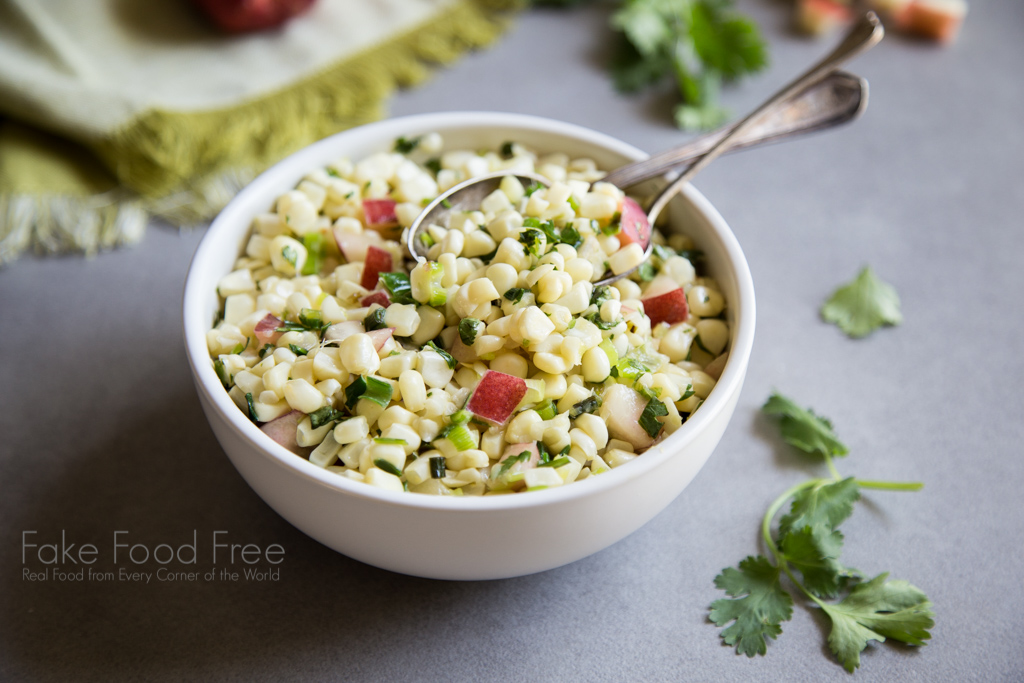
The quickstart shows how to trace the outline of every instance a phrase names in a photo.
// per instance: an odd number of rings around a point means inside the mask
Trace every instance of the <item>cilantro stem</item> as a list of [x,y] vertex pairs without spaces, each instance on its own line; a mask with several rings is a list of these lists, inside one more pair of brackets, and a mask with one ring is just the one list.
[[830,454],[826,452],[827,453],[823,453],[825,462],[830,473],[833,477],[835,481],[840,481],[842,478],[835,466],[832,458]]
[[823,482],[825,480],[817,479],[812,479],[793,486],[778,497],[769,507],[762,520],[762,535],[766,545],[769,550],[780,564],[785,564],[780,552],[771,535],[771,523],[775,516],[788,500],[804,489],[813,487]]
[[861,488],[880,490],[905,491],[920,491],[924,486],[922,482],[895,482],[871,480],[865,480],[855,479],[855,483]]

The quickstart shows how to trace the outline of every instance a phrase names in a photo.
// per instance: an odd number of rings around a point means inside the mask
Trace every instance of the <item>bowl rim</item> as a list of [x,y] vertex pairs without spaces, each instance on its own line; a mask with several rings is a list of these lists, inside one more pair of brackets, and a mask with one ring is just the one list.
[[202,319],[203,300],[211,294],[201,282],[202,274],[216,254],[217,233],[238,221],[248,220],[243,207],[255,194],[267,194],[263,186],[275,186],[277,177],[291,174],[295,168],[311,169],[325,151],[367,135],[386,140],[414,132],[469,128],[525,130],[565,137],[636,161],[649,155],[636,147],[604,133],[574,124],[533,115],[475,111],[459,111],[409,115],[363,125],[329,136],[291,154],[268,169],[243,188],[213,220],[194,253],[186,277],[182,300],[183,329],[186,354],[197,388],[230,428],[253,450],[312,483],[348,495],[402,508],[449,511],[503,511],[557,504],[596,495],[643,476],[679,454],[705,430],[726,407],[732,394],[741,390],[753,342],[755,323],[754,289],[750,269],[737,239],[715,207],[692,185],[683,186],[679,194],[707,220],[731,268],[739,301],[729,303],[735,311],[735,331],[729,359],[718,383],[695,416],[687,420],[680,429],[626,465],[574,484],[520,494],[488,496],[428,496],[385,490],[336,475],[313,464],[273,441],[246,417],[224,390],[210,362],[205,338],[211,322]]

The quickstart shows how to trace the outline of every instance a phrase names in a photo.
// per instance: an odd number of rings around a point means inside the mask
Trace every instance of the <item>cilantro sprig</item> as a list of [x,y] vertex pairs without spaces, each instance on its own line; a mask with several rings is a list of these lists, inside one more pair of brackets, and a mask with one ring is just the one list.
[[[795,447],[821,457],[832,476],[812,479],[791,487],[770,505],[762,520],[761,533],[769,555],[748,556],[735,568],[725,568],[715,579],[715,585],[729,596],[711,603],[710,618],[716,625],[725,627],[721,633],[723,641],[749,657],[767,654],[767,642],[782,634],[782,622],[791,619],[794,599],[781,581],[784,574],[810,604],[819,607],[829,618],[832,625],[828,646],[849,673],[860,666],[860,654],[871,641],[883,642],[888,638],[912,645],[925,645],[935,621],[931,603],[922,591],[903,580],[890,580],[886,572],[866,581],[858,572],[843,565],[839,559],[845,538],[837,527],[851,515],[862,490],[916,491],[923,487],[921,483],[885,482],[840,477],[832,459],[834,455],[845,455],[849,450],[837,437],[830,421],[778,394],[773,394],[762,408],[767,414],[779,417],[783,440]],[[780,518],[775,535],[771,523],[789,502],[789,511]]]
[[632,92],[655,86],[666,80],[674,80],[681,99],[674,112],[675,123],[681,128],[690,130],[712,128],[724,122],[730,114],[718,104],[718,94],[723,83],[734,81],[760,70],[767,65],[767,49],[755,23],[732,9],[732,0],[625,0],[611,19],[612,27],[623,33],[620,48],[610,67],[616,87],[623,92]]

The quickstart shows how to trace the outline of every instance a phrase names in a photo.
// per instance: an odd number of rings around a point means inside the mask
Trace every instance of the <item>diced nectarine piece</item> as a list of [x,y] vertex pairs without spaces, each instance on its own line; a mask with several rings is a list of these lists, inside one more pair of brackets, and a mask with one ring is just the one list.
[[685,321],[689,316],[687,300],[683,289],[677,285],[674,289],[649,297],[645,295],[642,299],[646,315],[650,318],[652,327],[663,322],[671,324]]
[[369,245],[366,252],[364,267],[360,284],[364,289],[371,290],[376,289],[380,273],[390,272],[392,268],[393,262],[391,254],[387,251],[374,245]]
[[831,0],[797,0],[795,22],[799,29],[812,35],[820,35],[828,33],[852,20],[853,16],[850,7],[845,4]]
[[490,370],[483,375],[467,405],[467,409],[475,415],[495,424],[505,424],[511,415],[527,392],[527,386],[524,379],[496,371]]
[[651,232],[649,222],[646,214],[636,201],[628,197],[624,197],[622,202],[621,217],[621,227],[618,237],[621,246],[626,246],[633,243],[637,243],[646,248]]
[[284,323],[279,319],[269,313],[255,325],[254,334],[261,345],[275,344],[283,333],[276,330]]
[[300,411],[294,410],[260,426],[261,430],[276,442],[292,452],[300,453],[301,450],[297,442],[297,428],[299,423],[306,415]]
[[638,423],[648,400],[633,389],[623,384],[615,384],[604,391],[602,398],[603,402],[599,414],[606,422],[610,436],[628,442],[636,449],[645,448],[653,444],[654,440]]

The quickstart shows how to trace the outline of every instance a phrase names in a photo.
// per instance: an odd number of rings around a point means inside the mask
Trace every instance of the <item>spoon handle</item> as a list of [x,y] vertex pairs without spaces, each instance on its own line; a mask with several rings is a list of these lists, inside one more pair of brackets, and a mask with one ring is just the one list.
[[[833,127],[854,120],[862,114],[867,104],[867,81],[848,72],[837,71],[828,75],[820,82],[812,85],[778,107],[767,112],[750,128],[734,139],[723,154]],[[734,129],[734,124],[697,138],[683,145],[654,155],[644,160],[620,167],[610,172],[602,180],[624,189],[659,176],[685,165],[704,154]]]
[[764,114],[773,110],[780,104],[798,94],[811,85],[819,82],[845,62],[868,49],[881,40],[884,30],[875,12],[868,12],[852,29],[835,49],[787,85],[736,125],[683,173],[659,194],[649,211],[649,219],[652,224],[678,190],[701,170],[728,149],[735,140],[755,126]]

